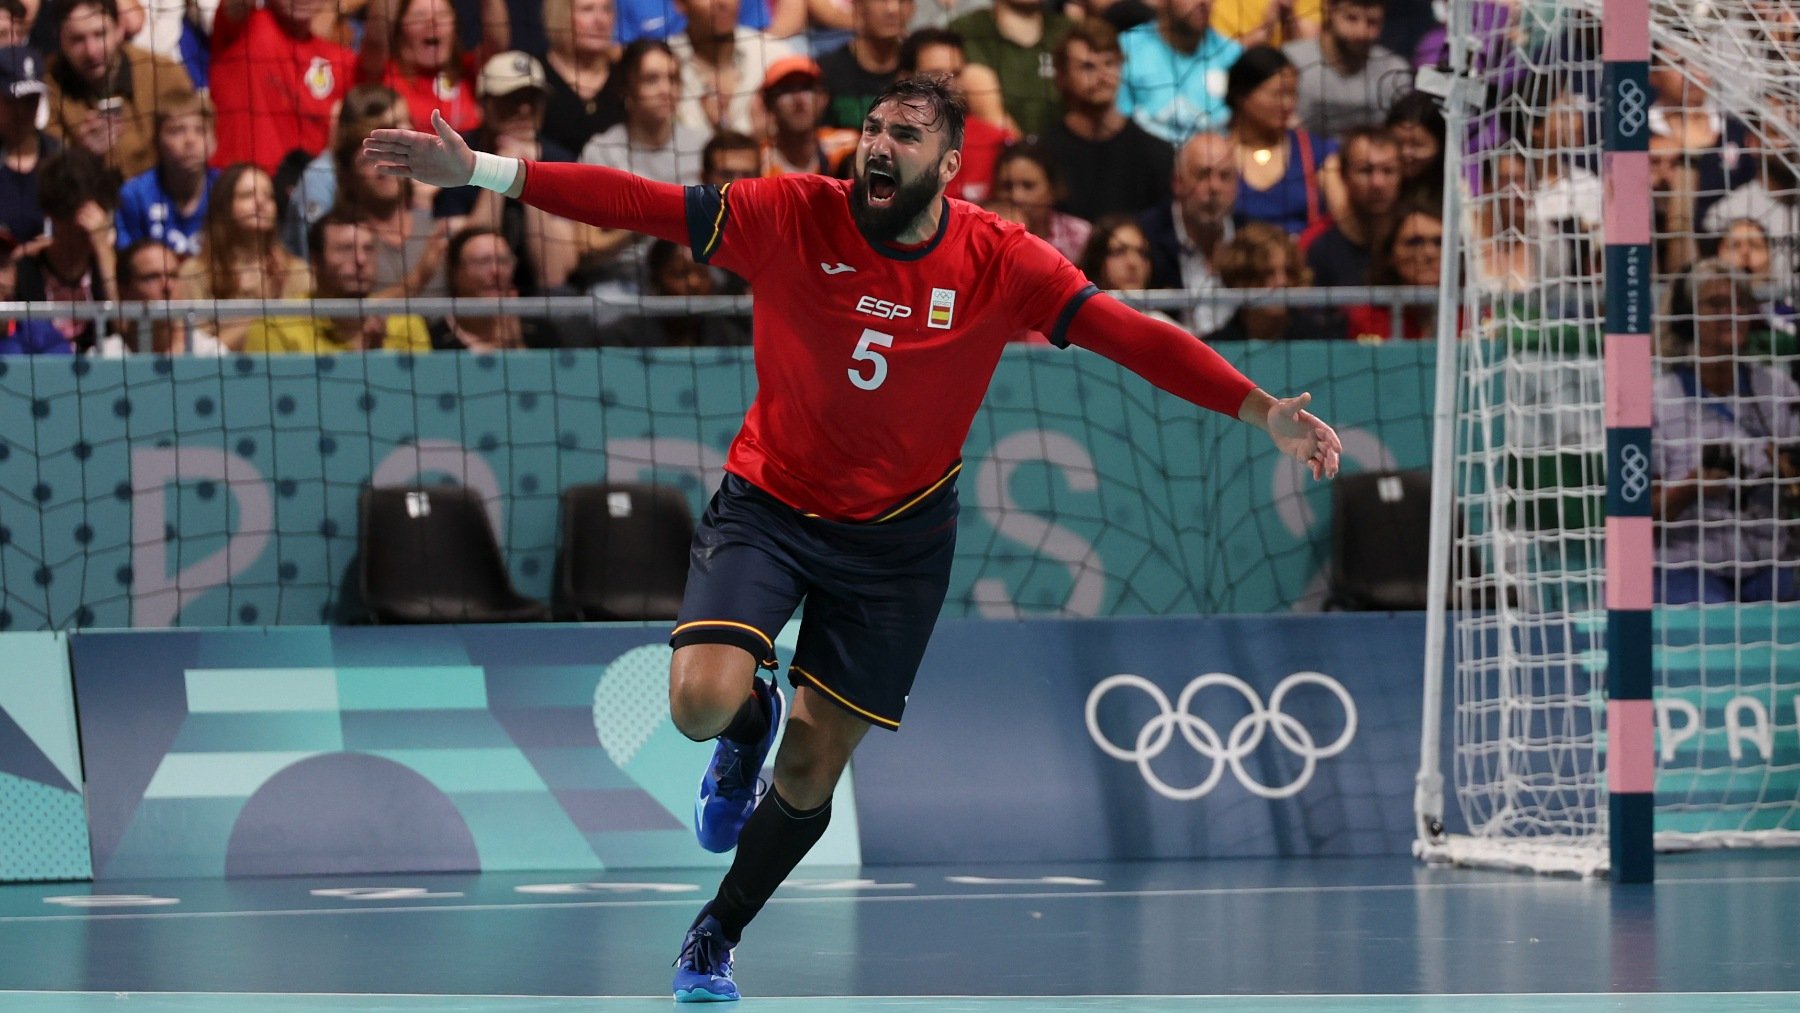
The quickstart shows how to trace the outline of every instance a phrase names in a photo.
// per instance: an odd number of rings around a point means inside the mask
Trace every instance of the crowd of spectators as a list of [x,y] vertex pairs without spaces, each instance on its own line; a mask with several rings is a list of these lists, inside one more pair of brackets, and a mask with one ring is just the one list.
[[[1448,138],[1440,99],[1414,87],[1416,70],[1447,60],[1444,27],[1394,36],[1389,16],[1429,7],[1417,0],[0,0],[0,301],[255,300],[260,315],[39,316],[6,323],[0,354],[173,354],[482,351],[579,345],[647,347],[748,344],[745,320],[716,314],[636,316],[633,297],[741,295],[748,286],[677,244],[566,221],[486,190],[437,190],[369,171],[356,155],[371,130],[445,122],[478,150],[530,159],[600,163],[675,184],[715,184],[787,173],[848,174],[870,98],[902,75],[948,74],[969,101],[964,159],[948,193],[1028,228],[1111,291],[1179,290],[1191,298],[1159,314],[1211,342],[1427,339],[1504,312],[1509,326],[1598,321],[1604,244],[1595,75],[1543,69],[1598,50],[1595,30],[1547,34],[1512,0],[1476,3],[1464,48],[1490,88],[1466,136]],[[1654,51],[1648,113],[1654,276],[1665,283],[1654,505],[1675,534],[1660,545],[1658,593],[1667,601],[1800,597],[1791,568],[1757,568],[1792,554],[1800,496],[1795,275],[1800,255],[1800,181],[1780,138],[1799,136],[1800,109],[1720,109],[1700,73]],[[1446,323],[1435,306],[1286,299],[1288,290],[1439,285],[1447,226],[1462,239],[1469,305]],[[501,312],[494,299],[562,293],[606,295],[593,319],[536,320]],[[451,314],[344,312],[366,298],[454,297]],[[1445,177],[1450,143],[1466,156],[1461,179]]]
[[[151,327],[55,319],[10,324],[0,351],[52,353],[490,349],[560,345],[740,343],[746,334],[722,319],[526,321],[486,316],[312,318],[307,299],[593,293],[616,296],[743,293],[743,282],[643,237],[581,225],[469,187],[442,192],[366,170],[355,155],[371,130],[400,125],[429,130],[436,115],[479,150],[539,160],[582,160],[684,185],[794,172],[847,175],[869,98],[900,75],[949,74],[970,102],[965,159],[949,193],[1026,226],[1108,288],[1185,290],[1436,285],[1443,261],[1446,131],[1439,100],[1413,87],[1417,67],[1443,58],[1439,36],[1381,42],[1397,0],[283,0],[0,0],[0,294],[23,299],[255,299],[269,304],[267,316],[202,318]],[[1573,77],[1550,93],[1496,98],[1496,126],[1471,139],[1466,222],[1475,286],[1504,297],[1600,270],[1598,167],[1572,156],[1595,128],[1594,102]],[[1793,320],[1792,303],[1772,281],[1792,277],[1800,216],[1792,172],[1743,123],[1696,98],[1687,76],[1660,57],[1651,74],[1652,176],[1664,274],[1712,253],[1763,283],[1767,312]],[[1269,293],[1252,304],[1198,302],[1169,314],[1198,336],[1219,339],[1434,337],[1436,311],[1374,305],[1302,310]],[[1483,22],[1482,50],[1502,64],[1523,41],[1501,15]],[[1595,309],[1574,297],[1545,312]]]

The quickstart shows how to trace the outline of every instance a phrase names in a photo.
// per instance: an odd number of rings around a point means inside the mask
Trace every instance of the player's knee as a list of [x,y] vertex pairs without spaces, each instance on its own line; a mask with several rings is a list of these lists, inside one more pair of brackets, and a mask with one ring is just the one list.
[[785,749],[777,754],[775,777],[782,796],[789,804],[801,809],[811,809],[822,805],[831,798],[848,758],[813,753],[801,754]]
[[694,644],[681,647],[675,652],[670,671],[670,714],[677,729],[692,740],[701,741],[713,738],[730,723],[749,694],[756,661],[740,648],[716,644]]

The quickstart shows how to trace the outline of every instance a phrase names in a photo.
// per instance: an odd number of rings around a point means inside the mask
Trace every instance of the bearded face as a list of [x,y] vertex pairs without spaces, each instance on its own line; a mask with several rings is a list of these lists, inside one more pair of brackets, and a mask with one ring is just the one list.
[[895,242],[938,198],[941,176],[938,164],[933,161],[910,177],[888,157],[870,157],[855,176],[851,196],[853,216],[859,228],[872,240],[887,243]]

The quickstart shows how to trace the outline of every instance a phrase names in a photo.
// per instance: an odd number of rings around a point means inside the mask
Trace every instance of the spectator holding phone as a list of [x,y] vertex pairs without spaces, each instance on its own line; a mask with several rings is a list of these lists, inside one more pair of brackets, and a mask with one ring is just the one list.
[[47,87],[50,133],[95,153],[128,179],[151,168],[156,160],[154,117],[159,99],[166,90],[192,91],[191,80],[181,63],[126,43],[117,0],[64,0],[54,9],[58,49],[48,62]]

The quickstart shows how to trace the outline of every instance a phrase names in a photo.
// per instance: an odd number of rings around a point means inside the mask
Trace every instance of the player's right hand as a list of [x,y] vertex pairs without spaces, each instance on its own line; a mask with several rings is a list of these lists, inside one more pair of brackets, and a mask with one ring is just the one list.
[[433,133],[402,129],[376,129],[364,142],[360,156],[364,164],[371,165],[383,175],[406,177],[438,187],[454,187],[468,184],[474,169],[475,157],[471,148],[447,123],[435,109],[432,114]]
[[1267,413],[1267,430],[1281,452],[1309,467],[1315,480],[1330,479],[1338,473],[1343,444],[1334,429],[1305,409],[1312,399],[1308,392],[1293,397],[1276,400]]

